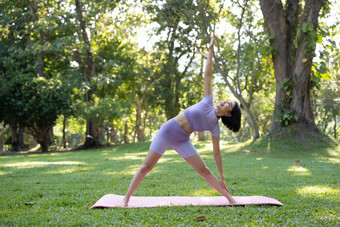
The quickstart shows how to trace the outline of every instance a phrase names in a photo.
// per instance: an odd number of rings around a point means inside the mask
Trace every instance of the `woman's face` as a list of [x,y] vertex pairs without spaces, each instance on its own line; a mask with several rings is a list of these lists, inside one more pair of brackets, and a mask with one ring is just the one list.
[[221,102],[217,104],[217,110],[218,108],[220,112],[225,114],[224,116],[230,117],[231,116],[231,112],[233,108],[234,108],[236,104],[235,101],[227,100],[229,101],[221,101]]

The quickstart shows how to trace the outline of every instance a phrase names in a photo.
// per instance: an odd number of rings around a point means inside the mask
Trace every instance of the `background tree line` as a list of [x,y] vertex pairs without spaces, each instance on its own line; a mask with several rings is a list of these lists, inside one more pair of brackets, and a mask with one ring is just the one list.
[[[214,59],[214,101],[237,98],[244,113],[242,130],[235,136],[222,129],[222,139],[242,140],[255,139],[261,136],[295,132],[297,137],[319,136],[323,133],[338,138],[340,104],[339,63],[339,18],[331,23],[326,23],[332,7],[338,5],[337,1],[314,0],[299,1],[249,0],[236,1],[170,0],[131,1],[55,0],[43,1],[37,0],[3,0],[0,5],[0,150],[10,149],[14,151],[29,149],[38,143],[44,153],[52,145],[56,149],[80,146],[86,148],[111,143],[125,143],[150,140],[162,123],[175,116],[182,110],[199,101],[202,97],[204,54],[212,32],[216,32],[217,38]],[[204,139],[205,135],[200,133],[199,138]]]

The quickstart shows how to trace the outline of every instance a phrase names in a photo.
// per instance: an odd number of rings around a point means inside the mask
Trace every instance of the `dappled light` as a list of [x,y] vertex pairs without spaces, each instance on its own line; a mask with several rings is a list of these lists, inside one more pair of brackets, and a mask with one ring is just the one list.
[[80,171],[90,171],[94,169],[93,167],[81,167],[81,168],[77,166],[74,166],[66,168],[62,168],[55,170],[50,170],[45,172],[45,174],[61,174],[74,173]]
[[120,172],[119,173],[119,174],[124,175],[131,175],[133,176],[137,171],[140,167],[142,165],[138,164],[136,165],[129,165],[128,168],[125,169]]
[[285,171],[290,172],[295,175],[298,176],[306,176],[311,175],[311,173],[308,169],[301,166],[291,166]]
[[[308,196],[317,197],[321,197],[334,196],[338,196],[340,192],[340,191],[338,188],[334,188],[329,186],[319,185],[316,185],[312,186],[307,186],[300,188],[297,189],[298,194]],[[336,199],[339,200],[339,198]]]
[[340,163],[340,158],[336,157],[321,157],[318,159],[322,162],[328,163],[332,163],[336,164]]
[[190,195],[191,196],[213,196],[220,195],[216,190],[211,188],[212,189],[199,189],[191,192]]
[[124,154],[123,156],[119,157],[108,158],[107,160],[143,160],[145,159],[145,155],[147,154],[144,153],[140,155],[134,153],[132,154]]
[[12,173],[10,172],[0,171],[0,176],[6,175]]
[[30,168],[47,166],[52,165],[83,165],[87,164],[85,162],[73,161],[62,161],[56,162],[38,161],[34,161],[30,162],[26,161],[27,162],[19,162],[15,163],[5,164],[0,165],[0,167],[8,167],[25,168]]
[[[177,156],[170,157],[165,154],[166,155],[164,155],[159,159],[158,163],[163,163],[161,164],[165,163],[167,164],[174,163],[181,163],[185,162],[184,159],[176,157]],[[177,152],[176,154],[178,155]]]

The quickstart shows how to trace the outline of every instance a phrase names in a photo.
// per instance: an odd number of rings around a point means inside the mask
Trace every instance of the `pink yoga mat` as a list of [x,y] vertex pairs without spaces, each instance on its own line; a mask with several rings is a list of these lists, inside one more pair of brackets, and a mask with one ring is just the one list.
[[[129,204],[127,208],[159,207],[164,206],[228,206],[230,205],[227,199],[223,196],[201,197],[179,196],[140,197],[138,196],[132,196],[130,199]],[[232,206],[255,205],[271,205],[282,206],[282,203],[275,199],[263,196],[233,196],[237,203]],[[113,194],[107,194],[98,200],[91,208],[111,208],[120,207],[122,203],[124,196],[117,195]]]

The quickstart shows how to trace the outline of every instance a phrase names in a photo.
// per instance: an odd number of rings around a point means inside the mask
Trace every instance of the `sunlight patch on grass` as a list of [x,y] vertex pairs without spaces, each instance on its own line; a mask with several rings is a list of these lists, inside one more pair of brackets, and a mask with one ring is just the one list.
[[126,175],[126,172],[125,172],[122,174],[122,172],[114,171],[106,171],[102,173],[106,175],[111,175],[115,176],[119,175]]
[[211,149],[199,149],[197,150],[199,154],[207,153],[211,153],[214,151]]
[[305,195],[317,197],[323,197],[326,195],[338,195],[340,194],[340,190],[338,189],[327,186],[317,185],[313,185],[315,186],[307,186],[297,189],[297,192],[302,195]]
[[126,170],[124,170],[124,174],[122,175],[134,175],[140,167],[142,165],[138,164],[137,165],[133,165],[129,166],[130,167]]
[[213,154],[210,155],[208,154],[205,155],[201,154],[200,155],[203,160],[205,160],[209,159],[213,157]]
[[307,175],[311,175],[311,172],[307,169],[301,166],[291,166],[285,171],[290,172],[291,172],[295,175],[300,175],[298,176],[305,175],[303,176]]
[[164,157],[171,156],[176,155],[174,156],[179,155],[175,150],[171,149],[167,150],[166,150],[161,159]]
[[190,196],[216,196],[216,190],[214,189],[199,189],[201,190],[197,190],[190,193]]
[[6,175],[11,173],[12,172],[8,172],[0,171],[0,176]]
[[111,158],[108,158],[108,160],[144,160],[145,156],[144,155],[132,154],[124,154],[123,156]]
[[[145,158],[145,156],[130,155],[125,155],[124,154],[123,159],[136,160],[144,160]],[[116,160],[120,158],[115,158]]]
[[53,162],[39,161],[35,161],[33,162],[22,162],[7,164],[0,165],[0,167],[9,167],[26,168],[39,167],[43,166],[52,165],[83,165],[87,163],[75,161],[67,161]]
[[[327,151],[329,155],[334,156],[338,156],[339,158],[340,152],[340,146],[339,145],[334,149],[328,149]],[[340,160],[338,159],[337,159],[338,161]]]
[[265,167],[261,167],[261,169],[268,169],[270,167],[267,166],[263,166]]
[[263,158],[262,157],[259,157],[255,159],[257,160],[260,161],[258,160],[263,160]]
[[314,217],[322,221],[323,220],[335,221],[339,222],[340,220],[340,216],[336,213],[339,213],[334,209],[335,210],[331,210],[325,214],[320,214],[322,215],[318,214],[314,215]]
[[319,157],[320,161],[327,163],[333,163],[335,164],[340,163],[340,158],[334,157],[320,157],[320,159]]
[[87,171],[92,169],[94,168],[86,167],[80,168],[76,166],[72,167],[70,167],[62,169],[56,170],[47,171],[46,174],[60,174],[73,173],[79,171]]
[[163,156],[159,159],[158,163],[169,163],[167,162],[176,163],[180,163],[184,161],[181,159],[176,159],[172,157],[169,157]]

